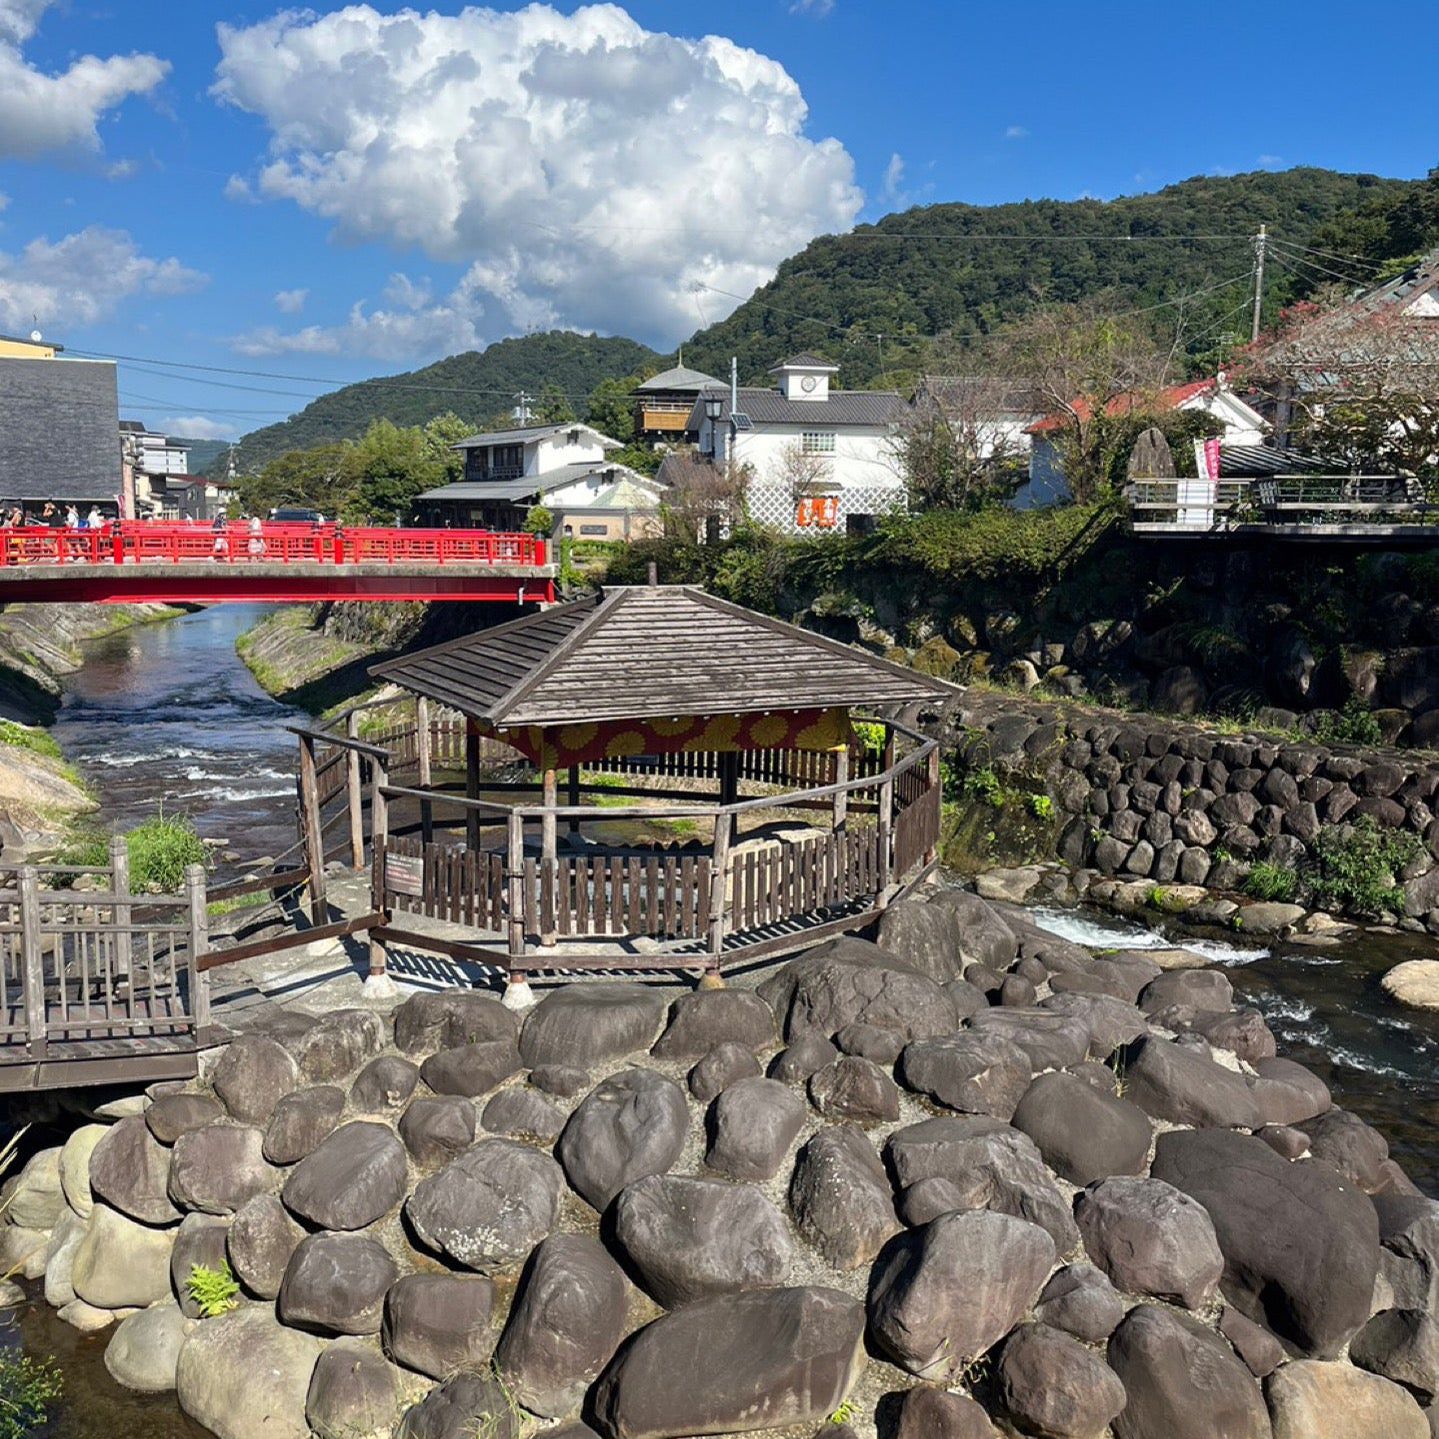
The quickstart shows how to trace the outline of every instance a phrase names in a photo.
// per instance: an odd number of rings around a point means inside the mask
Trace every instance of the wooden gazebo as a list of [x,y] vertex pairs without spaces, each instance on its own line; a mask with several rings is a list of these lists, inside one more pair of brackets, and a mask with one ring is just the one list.
[[415,722],[349,747],[352,770],[364,752],[378,768],[371,825],[377,969],[388,943],[435,949],[507,969],[512,1003],[528,999],[527,974],[560,970],[690,969],[717,983],[723,964],[800,947],[826,935],[860,928],[933,866],[939,833],[940,787],[937,745],[897,717],[953,698],[951,685],[684,586],[615,587],[373,668],[371,674],[410,696]]

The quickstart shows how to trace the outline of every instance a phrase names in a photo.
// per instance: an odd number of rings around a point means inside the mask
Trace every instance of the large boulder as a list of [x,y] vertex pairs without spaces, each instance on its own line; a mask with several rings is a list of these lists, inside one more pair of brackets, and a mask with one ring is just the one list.
[[1243,1076],[1220,1065],[1195,1049],[1153,1036],[1141,1038],[1132,1049],[1126,1069],[1126,1098],[1152,1117],[1197,1127],[1257,1129],[1265,1122],[1256,1097]]
[[434,1175],[420,1182],[405,1204],[405,1215],[425,1245],[463,1267],[486,1273],[495,1273],[521,1262],[557,1225],[565,1178],[554,1160],[525,1144],[499,1137],[483,1140]]
[[322,1347],[318,1339],[277,1323],[270,1305],[245,1305],[229,1313],[198,1324],[182,1344],[177,1365],[176,1384],[178,1402],[185,1413],[221,1439],[310,1439],[305,1407],[311,1377]]
[[664,1439],[676,1435],[736,1433],[821,1423],[839,1407],[864,1366],[864,1306],[833,1289],[810,1287],[745,1292],[701,1300],[659,1318],[635,1335],[605,1371],[594,1391],[594,1412],[602,1431],[611,1439]]
[[921,1384],[907,1390],[900,1401],[891,1439],[997,1439],[998,1434],[985,1411],[976,1401],[962,1394],[952,1393],[931,1385]]
[[395,1045],[404,1053],[411,1056],[488,1040],[516,1039],[518,1032],[517,1017],[502,1004],[497,996],[470,990],[448,988],[437,991],[425,991],[412,995],[394,1011],[393,1022]]
[[225,1110],[215,1098],[205,1094],[180,1092],[160,1095],[149,1105],[143,1117],[151,1132],[161,1144],[172,1145],[182,1134],[210,1123],[223,1117]]
[[399,1120],[398,1131],[407,1149],[417,1164],[428,1166],[446,1161],[467,1150],[475,1140],[476,1120],[474,1106],[462,1097],[446,1096],[437,1098],[421,1098],[413,1100]]
[[1041,1009],[1069,1016],[1083,1023],[1089,1031],[1089,1056],[1105,1061],[1120,1047],[1131,1043],[1148,1032],[1148,1023],[1144,1015],[1133,1004],[1111,994],[1080,993],[1058,988],[1058,982],[1068,977],[1061,975],[1052,980],[1052,992],[1040,1005]]
[[488,1278],[479,1275],[417,1274],[402,1276],[391,1287],[385,1297],[381,1336],[384,1351],[398,1364],[434,1379],[442,1379],[462,1369],[478,1369],[489,1360],[495,1339],[493,1323],[494,1285]]
[[296,1215],[314,1225],[331,1230],[357,1230],[372,1224],[402,1201],[409,1181],[404,1148],[388,1125],[359,1120],[337,1128],[291,1171],[281,1194],[285,1204]]
[[857,1125],[844,1125],[820,1129],[799,1151],[789,1190],[789,1205],[800,1233],[832,1266],[848,1272],[871,1260],[899,1229],[889,1182],[873,1145]]
[[1392,1309],[1374,1316],[1354,1337],[1350,1345],[1349,1357],[1354,1364],[1405,1386],[1429,1403],[1439,1394],[1439,1326],[1429,1312],[1411,1309]]
[[854,1055],[843,1055],[810,1076],[807,1087],[811,1101],[820,1114],[833,1121],[851,1120],[862,1124],[891,1123],[899,1120],[900,1092],[893,1079],[874,1061]]
[[870,1334],[881,1351],[911,1373],[940,1382],[949,1381],[1011,1329],[1033,1305],[1055,1260],[1055,1245],[1044,1229],[1007,1215],[978,1211],[944,1214],[919,1229],[908,1230],[889,1244],[872,1271],[868,1306]]
[[709,1142],[704,1160],[709,1167],[735,1180],[766,1181],[778,1173],[807,1116],[804,1102],[780,1081],[763,1078],[746,1078],[730,1085],[717,1096],[708,1115]]
[[1008,1337],[1000,1353],[997,1373],[999,1392],[1004,1409],[1021,1432],[1042,1439],[1096,1439],[1107,1432],[1109,1424],[1125,1406],[1127,1392],[1116,1374],[1088,1348],[1070,1336],[1045,1324],[1023,1324]]
[[548,1065],[566,1065],[590,1069],[610,1064],[652,1046],[665,1019],[666,1004],[662,993],[637,984],[619,984],[600,980],[568,984],[550,993],[527,1016],[518,1043],[524,1063],[532,1068]]
[[1199,1011],[1223,1013],[1231,1009],[1234,998],[1232,984],[1221,971],[1213,969],[1177,969],[1161,974],[1146,985],[1138,1000],[1139,1008],[1152,1017],[1173,1006],[1183,1006]]
[[328,1082],[347,1076],[383,1048],[386,1041],[386,1023],[380,1015],[366,1009],[351,1008],[330,1011],[323,1016],[300,1037],[297,1046],[297,1057],[302,1075],[311,1082]]
[[1266,1391],[1275,1439],[1379,1439],[1431,1439],[1431,1426],[1413,1396],[1397,1384],[1344,1363],[1297,1360],[1281,1366],[1267,1381]]
[[337,1086],[317,1085],[293,1091],[278,1102],[264,1132],[264,1157],[274,1164],[294,1164],[308,1156],[335,1128],[339,1121],[345,1104],[345,1092]]
[[1140,1305],[1129,1311],[1108,1342],[1106,1357],[1127,1391],[1127,1405],[1112,1425],[1117,1439],[1233,1439],[1271,1439],[1270,1421],[1256,1381],[1223,1340],[1187,1316],[1151,1305]]
[[756,1054],[772,1049],[777,1041],[774,1012],[755,992],[739,989],[701,990],[682,996],[670,1006],[668,1026],[651,1051],[655,1058],[687,1063],[698,1060],[722,1043],[735,1043]]
[[93,1195],[133,1219],[145,1224],[163,1225],[177,1222],[182,1214],[169,1196],[168,1185],[171,1154],[153,1135],[142,1116],[136,1115],[118,1121],[94,1144],[89,1163],[89,1188]]
[[299,1069],[291,1053],[279,1041],[264,1035],[246,1035],[235,1041],[224,1051],[212,1075],[212,1087],[233,1118],[243,1123],[266,1125],[282,1097],[298,1086]]
[[1383,1189],[1386,1183],[1385,1163],[1388,1158],[1388,1145],[1383,1135],[1356,1115],[1341,1108],[1334,1107],[1300,1126],[1309,1135],[1311,1156],[1325,1162],[1351,1183],[1371,1194]]
[[667,1172],[681,1155],[688,1128],[688,1107],[679,1086],[653,1071],[632,1067],[615,1074],[597,1086],[573,1112],[555,1149],[571,1186],[597,1210],[603,1210],[623,1187],[644,1176]]
[[502,1382],[488,1373],[460,1372],[447,1380],[404,1414],[398,1433],[405,1439],[522,1439],[528,1428],[523,1415]]
[[419,1068],[409,1061],[392,1055],[380,1055],[368,1062],[357,1076],[350,1090],[350,1103],[358,1112],[382,1114],[401,1107],[413,1093],[419,1078]]
[[486,1104],[481,1117],[482,1127],[489,1133],[514,1138],[531,1139],[545,1145],[552,1144],[562,1131],[567,1117],[564,1111],[537,1091],[521,1084],[500,1089]]
[[707,1104],[727,1088],[743,1079],[759,1077],[764,1073],[760,1062],[752,1052],[740,1044],[730,1041],[717,1046],[696,1063],[690,1071],[687,1082],[691,1095],[702,1104]]
[[[66,1204],[82,1219],[88,1218],[92,1208],[94,1196],[90,1174],[90,1168],[94,1151],[115,1126],[100,1124],[86,1124],[71,1132],[61,1149],[58,1165],[61,1184]],[[163,1178],[158,1191],[152,1191],[169,1201]]]
[[437,1094],[474,1098],[494,1090],[521,1069],[520,1053],[513,1039],[485,1040],[440,1051],[424,1061],[419,1072],[426,1085]]
[[1084,1060],[1090,1052],[1091,1034],[1089,1025],[1082,1019],[1050,1009],[1008,1004],[979,1011],[970,1018],[969,1025],[973,1032],[987,1036],[996,1035],[1007,1039],[1027,1055],[1032,1071],[1068,1066]]
[[1368,1318],[1379,1261],[1378,1221],[1367,1197],[1323,1164],[1286,1162],[1260,1139],[1219,1131],[1175,1131],[1159,1137],[1151,1173],[1200,1201],[1211,1217],[1226,1264],[1222,1286],[1226,1297],[1242,1312],[1290,1342],[1303,1356],[1332,1358]]
[[306,1400],[306,1417],[316,1439],[353,1439],[357,1436],[391,1435],[406,1401],[407,1378],[368,1343],[351,1339],[328,1345],[315,1364]]
[[277,1311],[285,1325],[322,1333],[355,1335],[379,1333],[385,1293],[398,1277],[399,1272],[394,1260],[380,1243],[367,1235],[319,1233],[302,1240],[292,1255],[278,1294]]
[[75,1252],[70,1280],[77,1297],[97,1309],[114,1309],[146,1306],[170,1295],[170,1255],[177,1229],[157,1229],[137,1222],[106,1204],[95,1203],[87,1230]]
[[227,1241],[230,1219],[195,1213],[186,1216],[176,1232],[170,1258],[171,1287],[184,1317],[195,1319],[201,1318],[201,1308],[189,1292],[189,1282],[196,1266],[219,1272],[228,1265]]
[[879,945],[937,983],[943,984],[960,977],[964,963],[961,951],[961,926],[958,914],[952,908],[917,899],[907,899],[888,907],[881,917],[877,935]]
[[1032,1138],[1048,1166],[1073,1184],[1084,1185],[1111,1175],[1140,1175],[1146,1167],[1151,1134],[1150,1120],[1136,1105],[1104,1093],[1076,1075],[1054,1070],[1037,1076],[1026,1091],[1013,1116],[1014,1127]]
[[1400,1307],[1439,1311],[1439,1202],[1415,1195],[1387,1193],[1374,1196],[1373,1200],[1380,1226],[1382,1270],[1393,1288]]
[[66,1208],[59,1168],[61,1149],[57,1146],[39,1151],[31,1156],[19,1174],[12,1177],[0,1187],[0,1211],[9,1225],[40,1231],[49,1231]]
[[279,1199],[272,1195],[262,1195],[252,1199],[237,1212],[226,1233],[226,1248],[232,1271],[249,1292],[263,1299],[272,1299],[277,1296],[292,1254],[306,1232],[288,1213]]
[[163,1300],[122,1320],[104,1351],[104,1364],[111,1377],[124,1388],[140,1393],[159,1393],[174,1390],[180,1349],[194,1324],[184,1316],[173,1300]]
[[978,896],[963,890],[945,889],[935,894],[929,902],[933,907],[951,912],[958,920],[958,955],[964,967],[976,964],[998,971],[1007,968],[1019,953],[1019,942],[1016,931],[1006,918]]
[[233,1213],[256,1195],[272,1191],[279,1184],[279,1172],[263,1158],[263,1132],[254,1126],[221,1122],[194,1129],[180,1136],[173,1147],[169,1178],[170,1197],[183,1209],[218,1215]]
[[1035,1307],[1035,1316],[1041,1322],[1064,1331],[1088,1343],[1099,1343],[1107,1339],[1124,1316],[1125,1305],[1108,1278],[1092,1265],[1080,1262],[1068,1265],[1056,1272],[1045,1286]]
[[966,1031],[908,1043],[901,1057],[900,1071],[905,1087],[928,1096],[945,1107],[964,1113],[990,1115],[1008,1122],[1032,1079],[1033,1069],[1027,1054],[1010,1039],[1000,1035]]
[[1116,1177],[1093,1184],[1075,1199],[1074,1214],[1088,1254],[1121,1291],[1156,1297],[1194,1310],[1203,1307],[1216,1293],[1224,1265],[1214,1227],[1202,1205],[1162,1180]]
[[614,1240],[644,1289],[667,1308],[718,1293],[783,1284],[794,1254],[786,1220],[758,1188],[716,1180],[653,1174],[624,1188],[614,1206]]
[[548,1418],[557,1418],[574,1411],[623,1338],[626,1327],[628,1291],[622,1271],[596,1240],[581,1235],[559,1234],[542,1241],[527,1264],[495,1353],[495,1368],[509,1390],[526,1409]]

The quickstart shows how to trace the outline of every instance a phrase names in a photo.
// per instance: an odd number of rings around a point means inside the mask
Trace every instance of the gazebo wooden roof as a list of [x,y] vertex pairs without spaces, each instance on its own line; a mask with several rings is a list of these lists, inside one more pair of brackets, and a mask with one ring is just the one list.
[[686,586],[611,587],[599,595],[563,605],[371,668],[371,675],[464,713],[496,729],[642,719],[658,716],[803,710],[948,699],[956,690],[944,682]]

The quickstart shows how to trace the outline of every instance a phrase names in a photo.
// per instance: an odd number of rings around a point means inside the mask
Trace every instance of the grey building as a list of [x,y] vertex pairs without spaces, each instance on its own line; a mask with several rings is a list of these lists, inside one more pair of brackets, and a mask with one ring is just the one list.
[[116,366],[111,362],[58,358],[0,356],[0,504],[21,503],[32,513],[46,501],[98,507],[106,514],[115,514],[122,481]]

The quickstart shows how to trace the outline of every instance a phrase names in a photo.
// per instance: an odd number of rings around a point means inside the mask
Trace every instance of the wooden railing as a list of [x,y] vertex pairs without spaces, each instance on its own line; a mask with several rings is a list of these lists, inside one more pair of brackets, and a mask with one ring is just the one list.
[[1439,508],[1429,501],[1424,484],[1416,479],[1390,475],[1304,474],[1254,478],[1207,480],[1174,478],[1133,480],[1125,489],[1126,498],[1136,530],[1223,531],[1247,525],[1370,523],[1392,525],[1433,523]]

